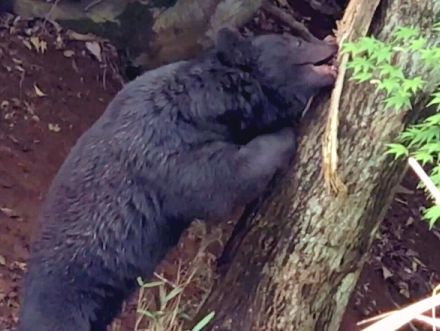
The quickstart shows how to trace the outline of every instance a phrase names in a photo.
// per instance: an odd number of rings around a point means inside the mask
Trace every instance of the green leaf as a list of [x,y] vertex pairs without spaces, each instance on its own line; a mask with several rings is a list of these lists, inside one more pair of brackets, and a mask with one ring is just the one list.
[[434,167],[431,171],[431,176],[435,176],[440,175],[440,164],[436,164],[438,165]]
[[416,28],[410,27],[400,27],[393,33],[394,39],[397,42],[402,41],[406,41],[417,36],[419,33],[419,32]]
[[356,81],[360,83],[367,81],[368,81],[373,77],[372,73],[368,72],[357,72],[359,73],[354,73],[352,77],[352,80]]
[[387,94],[388,95],[389,95],[400,88],[401,87],[401,83],[399,80],[392,78],[388,79],[384,79],[384,80],[379,82],[378,84],[378,88],[385,91]]
[[420,52],[421,59],[425,62],[425,66],[430,67],[438,67],[438,63],[440,62],[440,48],[438,47],[433,47],[435,48],[431,48],[421,49]]
[[411,91],[412,93],[416,93],[419,89],[420,91],[425,83],[425,81],[419,76],[418,76],[411,79],[405,79],[403,82],[403,86],[402,86],[405,91]]
[[164,300],[165,300],[165,304],[166,303],[171,300],[183,291],[183,288],[177,287],[175,288],[167,294]]
[[438,187],[440,187],[440,165],[438,161],[436,166],[431,170],[430,177],[434,184]]
[[362,51],[357,43],[349,42],[344,42],[342,45],[341,49],[341,53],[345,54],[346,53],[350,54],[351,55],[356,55],[360,53]]
[[360,48],[362,51],[366,51],[369,55],[375,54],[384,44],[373,37],[364,37],[360,39],[359,38],[358,44]]
[[437,32],[440,32],[440,22],[438,22],[433,25],[433,30]]
[[407,91],[399,90],[392,95],[385,99],[385,107],[388,108],[398,111],[402,110],[402,108],[411,108],[410,95]]
[[[440,126],[440,112],[436,114],[432,115],[425,119],[425,121],[423,123],[428,126]],[[440,127],[438,128],[440,131]]]
[[379,47],[375,52],[371,54],[371,58],[376,60],[376,63],[389,63],[393,54],[391,47],[386,45],[382,45],[382,47]]
[[408,142],[414,140],[414,138],[418,135],[421,130],[416,126],[412,126],[410,127],[409,127],[399,135],[399,140],[403,142]]
[[140,314],[141,314],[153,320],[157,320],[157,318],[156,314],[153,313],[147,310],[143,309],[137,309],[137,313]]
[[212,312],[207,315],[195,325],[191,331],[200,331],[206,326],[207,326],[210,321],[214,318],[215,314],[215,312]]
[[357,74],[361,72],[369,72],[373,71],[374,66],[373,65],[367,58],[362,56],[358,56],[353,59],[349,62],[347,64],[347,68],[353,70],[353,74]]
[[381,77],[386,77],[396,79],[404,79],[405,77],[403,72],[401,68],[397,66],[395,66],[387,63],[379,66],[380,76]]
[[[440,153],[440,141],[439,143],[438,139],[434,139],[434,142],[426,143],[420,147],[420,149],[416,152],[425,152],[431,155]],[[433,137],[436,138],[438,137]]]
[[432,100],[428,103],[427,107],[434,105],[440,105],[440,91],[438,91],[432,94],[433,97]]
[[394,143],[390,144],[388,144],[388,149],[386,152],[386,154],[394,154],[395,158],[394,159],[400,158],[400,157],[409,155],[409,153],[408,149],[404,146],[400,144]]
[[425,165],[432,162],[433,160],[433,156],[430,154],[429,153],[418,150],[414,155],[414,158],[418,161],[423,165]]
[[432,229],[435,224],[440,218],[440,205],[435,205],[425,210],[423,215],[426,220],[428,221],[430,229]]
[[159,289],[159,294],[160,310],[165,310],[167,301],[165,301],[166,293],[165,286],[160,286]]
[[190,315],[184,312],[181,312],[177,315],[181,318],[187,321],[191,321],[192,320]]
[[154,282],[144,283],[140,286],[143,288],[151,288],[163,285],[165,283],[161,281],[156,281]]
[[433,182],[436,186],[440,186],[440,174],[431,174],[430,177]]
[[409,147],[418,147],[419,150],[426,144],[439,141],[439,135],[440,135],[438,127],[433,127],[427,126],[422,123],[413,127],[412,133],[413,133],[411,138],[409,141]]
[[412,52],[415,52],[420,50],[426,45],[427,41],[425,38],[421,37],[411,40],[409,48]]

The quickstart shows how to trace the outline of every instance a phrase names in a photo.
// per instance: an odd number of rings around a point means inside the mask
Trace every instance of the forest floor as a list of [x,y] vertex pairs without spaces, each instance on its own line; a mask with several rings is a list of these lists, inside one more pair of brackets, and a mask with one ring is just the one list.
[[[29,254],[29,245],[38,226],[37,217],[43,199],[53,176],[76,140],[97,118],[120,87],[122,81],[112,64],[117,62],[116,55],[110,45],[96,42],[77,34],[60,33],[48,22],[45,26],[28,24],[24,22],[12,25],[2,22],[0,28],[0,330],[15,330],[19,301],[20,284]],[[423,194],[416,189],[417,179],[409,172],[401,186],[374,243],[371,256],[363,271],[345,314],[341,330],[358,330],[356,322],[365,318],[394,309],[430,294],[434,285],[440,283],[440,230],[436,228],[430,231],[420,215],[426,202]],[[173,283],[177,282],[176,275],[187,277],[189,273],[194,273],[190,283],[185,287],[181,308],[190,315],[213,282],[215,261],[233,225],[226,223],[220,228],[208,228],[196,222],[186,233],[180,242],[158,269],[158,273]],[[135,329],[137,298],[133,297],[119,320],[115,322],[114,330],[126,331]],[[406,330],[421,330],[418,325],[413,325]]]

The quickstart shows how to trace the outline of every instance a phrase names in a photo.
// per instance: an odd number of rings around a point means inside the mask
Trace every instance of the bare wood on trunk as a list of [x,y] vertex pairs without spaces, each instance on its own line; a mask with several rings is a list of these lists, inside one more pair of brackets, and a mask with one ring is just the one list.
[[[332,92],[328,108],[329,108],[328,117],[323,139],[323,173],[325,182],[330,191],[341,194],[345,194],[347,189],[337,173],[338,157],[337,150],[338,144],[337,137],[339,121],[339,108],[342,91],[346,73],[346,67],[348,59],[348,54],[339,54],[338,58],[339,66],[339,74]],[[340,46],[347,41],[352,41],[360,37],[365,36],[371,23],[374,14],[381,0],[372,0],[368,1],[358,0],[351,0],[345,11],[344,16],[341,21],[337,22],[337,28],[336,38]]]
[[[348,195],[335,197],[328,194],[321,176],[321,140],[323,136],[326,112],[322,102],[313,113],[314,120],[308,119],[303,123],[298,155],[292,168],[259,207],[248,211],[248,215],[240,220],[223,256],[223,271],[199,316],[215,310],[216,316],[208,330],[234,331],[311,330],[337,330],[348,299],[356,282],[377,229],[391,201],[394,188],[401,178],[404,167],[404,162],[394,162],[385,155],[386,144],[392,141],[408,122],[410,118],[423,109],[428,96],[440,81],[440,77],[432,75],[428,78],[433,84],[414,99],[414,111],[398,113],[384,110],[382,106],[383,97],[377,94],[372,86],[367,85],[359,86],[347,81],[341,104],[339,135],[340,173],[348,189]],[[390,41],[392,30],[401,25],[416,25],[426,34],[440,13],[436,0],[414,1],[410,3],[404,0],[383,0],[372,25],[372,31],[380,40]],[[421,62],[416,58],[404,55],[398,60],[407,73],[422,72]]]

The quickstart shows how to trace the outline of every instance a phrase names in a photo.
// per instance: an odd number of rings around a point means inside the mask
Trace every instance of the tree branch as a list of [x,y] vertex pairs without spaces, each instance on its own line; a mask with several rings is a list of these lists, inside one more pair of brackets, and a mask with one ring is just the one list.
[[262,9],[264,10],[274,17],[294,30],[300,36],[304,39],[308,41],[319,41],[319,39],[314,36],[302,23],[297,20],[290,14],[284,11],[271,3],[267,0],[263,1]]

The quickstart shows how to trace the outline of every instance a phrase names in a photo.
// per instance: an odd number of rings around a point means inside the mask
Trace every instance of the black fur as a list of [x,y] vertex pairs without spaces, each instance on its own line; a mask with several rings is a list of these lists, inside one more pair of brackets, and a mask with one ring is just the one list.
[[236,210],[257,198],[277,171],[286,166],[295,149],[295,141],[291,124],[301,113],[309,97],[321,88],[333,83],[334,75],[324,75],[313,68],[313,64],[333,55],[337,47],[325,44],[308,44],[292,37],[277,35],[268,35],[244,40],[231,30],[225,29],[219,33],[217,48],[194,60],[175,63],[147,72],[124,87],[116,96],[102,116],[76,143],[52,183],[41,215],[42,231],[34,244],[24,286],[19,331],[103,331],[118,313],[122,303],[135,289],[137,276],[149,277],[170,248],[177,243],[182,232],[194,218],[209,220],[225,220]]

